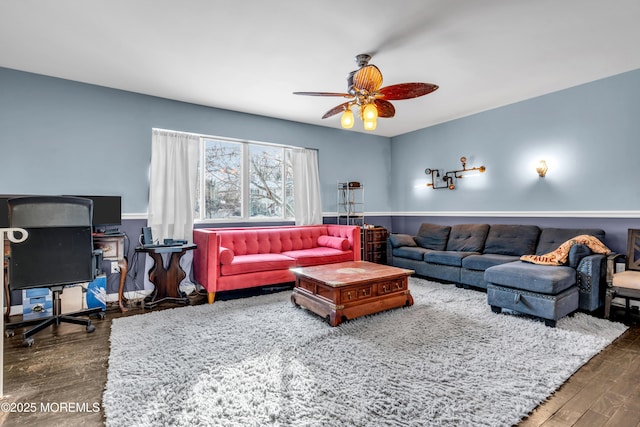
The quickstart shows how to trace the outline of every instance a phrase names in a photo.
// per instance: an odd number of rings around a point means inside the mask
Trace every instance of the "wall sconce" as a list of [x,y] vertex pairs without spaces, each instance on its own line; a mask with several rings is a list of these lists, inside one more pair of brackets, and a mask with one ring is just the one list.
[[[459,170],[449,171],[441,175],[439,169],[426,168],[424,173],[431,176],[431,183],[426,184],[427,187],[431,187],[434,189],[440,189],[447,188],[453,191],[456,187],[454,181],[459,178],[463,178],[463,173],[473,171],[478,171],[482,173],[486,171],[485,166],[466,168],[466,157],[461,157],[460,160],[462,164],[462,169]],[[445,184],[438,186],[438,177]]]
[[548,170],[547,164],[546,164],[545,160],[540,160],[536,169],[537,172],[540,178],[545,177],[546,174]]

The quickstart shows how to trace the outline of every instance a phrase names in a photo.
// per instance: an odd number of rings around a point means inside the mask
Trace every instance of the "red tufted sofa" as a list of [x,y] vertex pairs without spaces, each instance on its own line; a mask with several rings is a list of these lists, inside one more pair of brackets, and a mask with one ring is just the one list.
[[290,268],[361,260],[359,226],[334,225],[313,225],[309,226],[291,226],[193,229],[193,242],[198,245],[193,257],[194,279],[207,290],[209,303],[213,303],[217,291],[241,289],[296,281]]

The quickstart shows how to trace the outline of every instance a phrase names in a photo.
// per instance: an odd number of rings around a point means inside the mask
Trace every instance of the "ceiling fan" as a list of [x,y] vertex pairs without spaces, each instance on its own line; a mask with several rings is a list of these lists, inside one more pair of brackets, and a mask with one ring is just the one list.
[[354,117],[351,107],[358,106],[365,130],[371,131],[376,129],[378,117],[387,118],[395,117],[395,107],[388,101],[416,98],[430,93],[438,89],[438,85],[427,83],[405,83],[382,87],[382,74],[376,65],[370,64],[371,54],[360,54],[354,59],[360,68],[351,72],[347,77],[348,93],[320,92],[293,92],[297,95],[322,96],[333,96],[350,98],[350,100],[334,107],[323,115],[323,119],[330,117],[342,112],[341,123],[343,128],[352,128],[354,123]]

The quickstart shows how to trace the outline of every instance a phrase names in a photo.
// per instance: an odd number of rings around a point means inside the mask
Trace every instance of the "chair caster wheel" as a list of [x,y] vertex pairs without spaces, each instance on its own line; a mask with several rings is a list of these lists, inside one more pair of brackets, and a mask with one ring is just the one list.
[[90,324],[86,326],[86,331],[87,333],[91,333],[95,331],[95,325],[91,324]]
[[16,333],[12,330],[5,330],[5,336],[8,338],[13,337],[15,334]]
[[23,344],[22,342],[23,347],[31,347],[34,343],[34,339],[32,338],[27,338],[23,340]]
[[106,316],[107,315],[103,312],[99,312],[98,315],[98,317],[100,320],[104,320]]

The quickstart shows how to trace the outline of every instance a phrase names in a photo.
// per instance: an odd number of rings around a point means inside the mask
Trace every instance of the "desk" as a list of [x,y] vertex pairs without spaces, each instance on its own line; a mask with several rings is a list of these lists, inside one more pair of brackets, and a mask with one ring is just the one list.
[[[150,255],[154,262],[153,266],[149,271],[149,280],[154,284],[155,288],[152,294],[145,299],[145,308],[152,308],[163,302],[175,302],[189,305],[189,299],[179,288],[180,283],[186,276],[186,274],[180,265],[180,260],[187,251],[197,249],[197,244],[184,244],[186,245],[161,247],[135,247],[136,253],[146,253]],[[165,267],[162,256],[165,253],[170,254],[168,265]]]
[[125,234],[119,234],[111,235],[105,234],[93,234],[94,248],[103,250],[103,260],[117,261],[120,273],[120,278],[118,294],[118,301],[121,312],[125,312],[129,309],[126,308],[127,300],[123,294],[128,268],[128,262],[125,256]]

